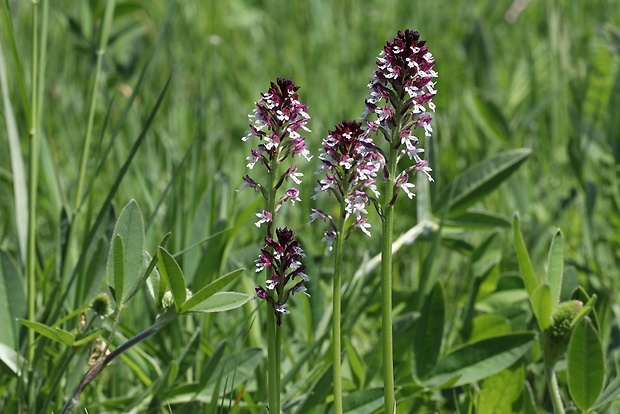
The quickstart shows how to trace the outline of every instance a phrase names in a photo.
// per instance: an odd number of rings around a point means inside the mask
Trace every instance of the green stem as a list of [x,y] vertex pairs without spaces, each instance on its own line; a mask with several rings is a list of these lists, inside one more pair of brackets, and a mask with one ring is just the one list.
[[555,414],[564,414],[565,412],[564,406],[561,397],[554,366],[545,363],[545,374],[549,390],[550,396],[554,409]]
[[342,355],[341,336],[341,304],[342,300],[341,295],[343,251],[345,232],[345,218],[344,203],[341,203],[341,210],[339,218],[335,250],[335,264],[333,278],[333,316],[332,320],[333,328],[333,370],[334,404],[334,413],[339,414],[343,413],[342,396],[341,353]]
[[275,370],[275,387],[277,398],[276,404],[274,412],[279,414],[282,410],[281,409],[281,360],[282,338],[282,331],[279,326],[275,323],[275,357],[276,361]]
[[[268,303],[267,310],[267,331],[268,353],[268,383],[269,409],[271,414],[280,414],[280,359],[281,337],[279,328],[277,325],[273,307]],[[274,219],[277,195],[276,185],[278,180],[278,161],[276,155],[270,164],[269,185],[269,197],[267,201],[267,211],[271,212]],[[267,237],[273,238],[274,228],[274,222],[267,222]]]
[[[27,260],[28,312],[28,318],[32,321],[36,320],[36,296],[37,292],[36,285],[36,254],[35,250],[36,230],[36,213],[40,143],[40,138],[38,108],[37,100],[39,96],[38,89],[38,73],[39,69],[38,60],[38,19],[39,2],[33,0],[32,47],[32,68],[31,113],[30,128],[31,138],[30,163],[29,168],[30,177],[29,184],[29,206]],[[34,331],[29,329],[28,332],[28,355],[29,371],[32,372],[35,355],[35,349],[34,344],[35,338]],[[29,390],[34,390],[34,381],[30,381]],[[35,402],[31,400],[33,407]]]
[[97,57],[96,64],[95,73],[92,81],[90,93],[89,111],[87,128],[82,149],[75,203],[75,208],[78,209],[81,203],[87,164],[92,133],[94,122],[97,94],[97,87],[101,74],[101,69],[106,49],[115,6],[115,0],[107,0],[106,7],[98,49],[96,52]]
[[278,353],[278,345],[276,339],[276,318],[271,307],[268,303],[267,310],[267,332],[268,354],[268,393],[270,413],[279,414],[280,410],[279,403],[279,392],[278,385],[279,381],[277,377],[279,361],[277,357]]
[[382,236],[381,275],[382,319],[382,343],[383,365],[384,391],[384,413],[390,414],[396,411],[396,405],[394,387],[393,347],[392,316],[392,285],[393,281],[392,277],[393,273],[392,267],[393,257],[392,252],[394,217],[394,205],[390,203],[394,194],[397,155],[391,147],[388,167],[389,175],[385,191],[385,201],[383,207]]

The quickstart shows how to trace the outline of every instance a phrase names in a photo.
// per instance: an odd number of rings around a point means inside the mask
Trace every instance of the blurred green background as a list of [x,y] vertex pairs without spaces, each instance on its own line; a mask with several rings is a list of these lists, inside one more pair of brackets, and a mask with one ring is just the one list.
[[[147,233],[147,248],[152,250],[167,231],[174,233],[168,245],[170,252],[183,250],[224,229],[235,228],[187,252],[180,261],[189,278],[203,284],[221,271],[243,265],[251,269],[262,237],[253,224],[258,205],[253,192],[237,193],[252,144],[242,142],[255,101],[277,77],[291,77],[301,88],[298,95],[310,114],[308,145],[315,155],[327,131],[344,119],[357,119],[362,113],[369,79],[382,46],[402,29],[417,29],[435,57],[438,76],[433,141],[425,143],[434,172],[430,192],[436,202],[441,190],[466,169],[507,149],[530,148],[533,154],[513,177],[473,207],[509,219],[518,210],[534,266],[541,271],[550,240],[558,226],[565,234],[565,256],[588,291],[599,295],[602,312],[610,321],[617,321],[620,238],[620,2],[613,0],[574,1],[568,0],[463,1],[459,0],[336,0],[118,1],[98,93],[88,178],[90,187],[81,214],[99,209],[169,76],[172,81],[161,106],[113,201],[117,212],[130,199],[136,199],[152,226]],[[44,142],[39,190],[37,255],[41,293],[36,302],[43,307],[55,281],[65,281],[72,265],[58,270],[56,257],[63,209],[73,215],[75,190],[88,113],[89,94],[105,1],[51,1],[41,123]],[[29,94],[32,42],[31,2],[5,0],[1,32],[10,95],[26,162],[29,151]],[[319,244],[322,228],[306,227],[314,191],[315,160],[298,164],[305,175],[301,208],[287,210],[285,224],[299,232],[309,255],[309,275],[318,282],[310,302],[299,299],[296,306],[305,310],[292,320],[306,331],[298,343],[311,343],[328,299],[330,261]],[[440,276],[451,289],[447,296],[463,301],[463,267],[475,245],[488,236],[488,229],[456,228],[437,260]],[[10,152],[0,150],[0,246],[19,262]],[[349,273],[354,274],[361,259],[379,253],[380,241],[355,235],[347,248]],[[416,225],[416,205],[403,198],[398,204],[397,235]],[[402,271],[414,274],[429,244],[409,249],[399,258]],[[362,352],[373,346],[376,321],[350,328]],[[75,294],[75,306],[104,289],[101,280],[104,264],[99,265],[83,296]],[[616,361],[620,334],[616,324],[604,335]],[[516,269],[511,241],[503,246],[508,270]],[[78,244],[69,247],[69,264],[82,254]],[[401,275],[400,286],[416,288],[409,274]],[[137,94],[125,119],[122,112],[133,91]],[[141,326],[141,315],[129,315],[127,324]],[[0,116],[0,139],[6,134],[6,116]],[[249,271],[242,290],[252,291],[252,275]],[[381,226],[375,214],[373,228],[377,235]],[[510,229],[501,231],[503,239],[511,240]],[[329,200],[319,200],[319,205],[330,210]],[[255,346],[261,338],[254,325]],[[370,316],[377,311],[368,302]]]

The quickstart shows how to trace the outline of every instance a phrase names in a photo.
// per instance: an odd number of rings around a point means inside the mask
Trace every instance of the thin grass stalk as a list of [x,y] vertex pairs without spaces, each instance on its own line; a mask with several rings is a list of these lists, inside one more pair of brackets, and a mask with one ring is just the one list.
[[[36,231],[36,213],[38,180],[39,160],[40,138],[38,108],[37,100],[39,96],[38,87],[38,73],[39,69],[38,60],[38,36],[39,14],[39,4],[38,0],[32,0],[32,39],[31,106],[30,132],[31,138],[29,180],[28,235],[27,258],[27,274],[28,318],[33,322],[36,318],[36,296],[37,292],[36,281],[36,253],[35,249]],[[32,375],[35,356],[35,338],[34,331],[29,328],[27,337],[28,351],[28,370],[31,375],[28,387],[29,408],[32,413],[35,407],[35,389],[36,385]]]
[[382,235],[381,276],[382,322],[382,344],[383,366],[384,394],[384,413],[389,414],[395,412],[396,406],[394,387],[393,339],[392,320],[393,320],[392,309],[393,269],[393,257],[392,246],[393,242],[394,208],[393,200],[397,161],[397,153],[391,145],[388,163],[388,167],[389,175],[385,189],[385,202],[383,208]]
[[99,46],[96,52],[97,57],[96,64],[95,73],[91,83],[88,122],[82,148],[75,203],[75,209],[78,210],[82,202],[87,163],[89,158],[89,152],[92,135],[97,97],[97,88],[101,75],[101,71],[103,60],[105,54],[115,6],[115,0],[107,0],[104,20],[102,26]]
[[342,390],[341,359],[342,349],[341,340],[342,336],[341,332],[342,284],[342,276],[343,250],[345,234],[346,214],[344,204],[341,204],[335,248],[335,262],[333,278],[333,316],[332,320],[333,330],[333,371],[334,413],[339,414],[343,413]]

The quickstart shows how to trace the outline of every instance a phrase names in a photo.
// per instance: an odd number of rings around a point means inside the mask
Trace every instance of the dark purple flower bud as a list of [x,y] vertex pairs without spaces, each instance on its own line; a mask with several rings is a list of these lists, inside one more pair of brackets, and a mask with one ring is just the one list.
[[245,175],[243,178],[243,182],[240,189],[236,191],[241,191],[246,188],[251,188],[258,192],[260,185],[253,180],[253,179],[248,176],[250,175]]
[[[266,282],[267,290],[273,291],[273,297],[278,299],[272,303],[279,325],[282,314],[288,314],[289,312],[286,308],[289,295],[299,291],[306,292],[304,286],[309,280],[308,276],[304,273],[306,268],[301,262],[305,255],[299,243],[295,238],[293,231],[287,228],[276,228],[276,239],[265,238],[265,246],[261,251],[262,253],[256,261],[257,265],[257,271],[267,268],[271,271],[270,277]],[[292,280],[299,280],[292,286],[287,289],[287,285]],[[269,295],[266,290],[262,295]],[[257,287],[257,296],[259,291]]]
[[269,295],[263,288],[259,286],[260,287],[255,288],[256,293],[256,297],[260,299],[266,299],[270,296]]

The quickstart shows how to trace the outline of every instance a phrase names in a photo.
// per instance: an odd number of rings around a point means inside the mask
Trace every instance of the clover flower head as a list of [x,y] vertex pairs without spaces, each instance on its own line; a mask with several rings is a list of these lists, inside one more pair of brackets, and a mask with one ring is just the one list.
[[[309,277],[304,273],[306,268],[301,261],[305,256],[300,244],[295,238],[293,231],[287,228],[276,228],[276,239],[265,237],[265,245],[261,250],[261,254],[256,261],[257,271],[268,269],[271,274],[265,285],[267,290],[260,286],[256,288],[257,298],[267,300],[273,307],[279,326],[281,323],[281,315],[290,313],[286,309],[288,297],[297,292],[306,293],[305,283],[309,282]],[[294,282],[293,286],[287,288],[288,282]]]

